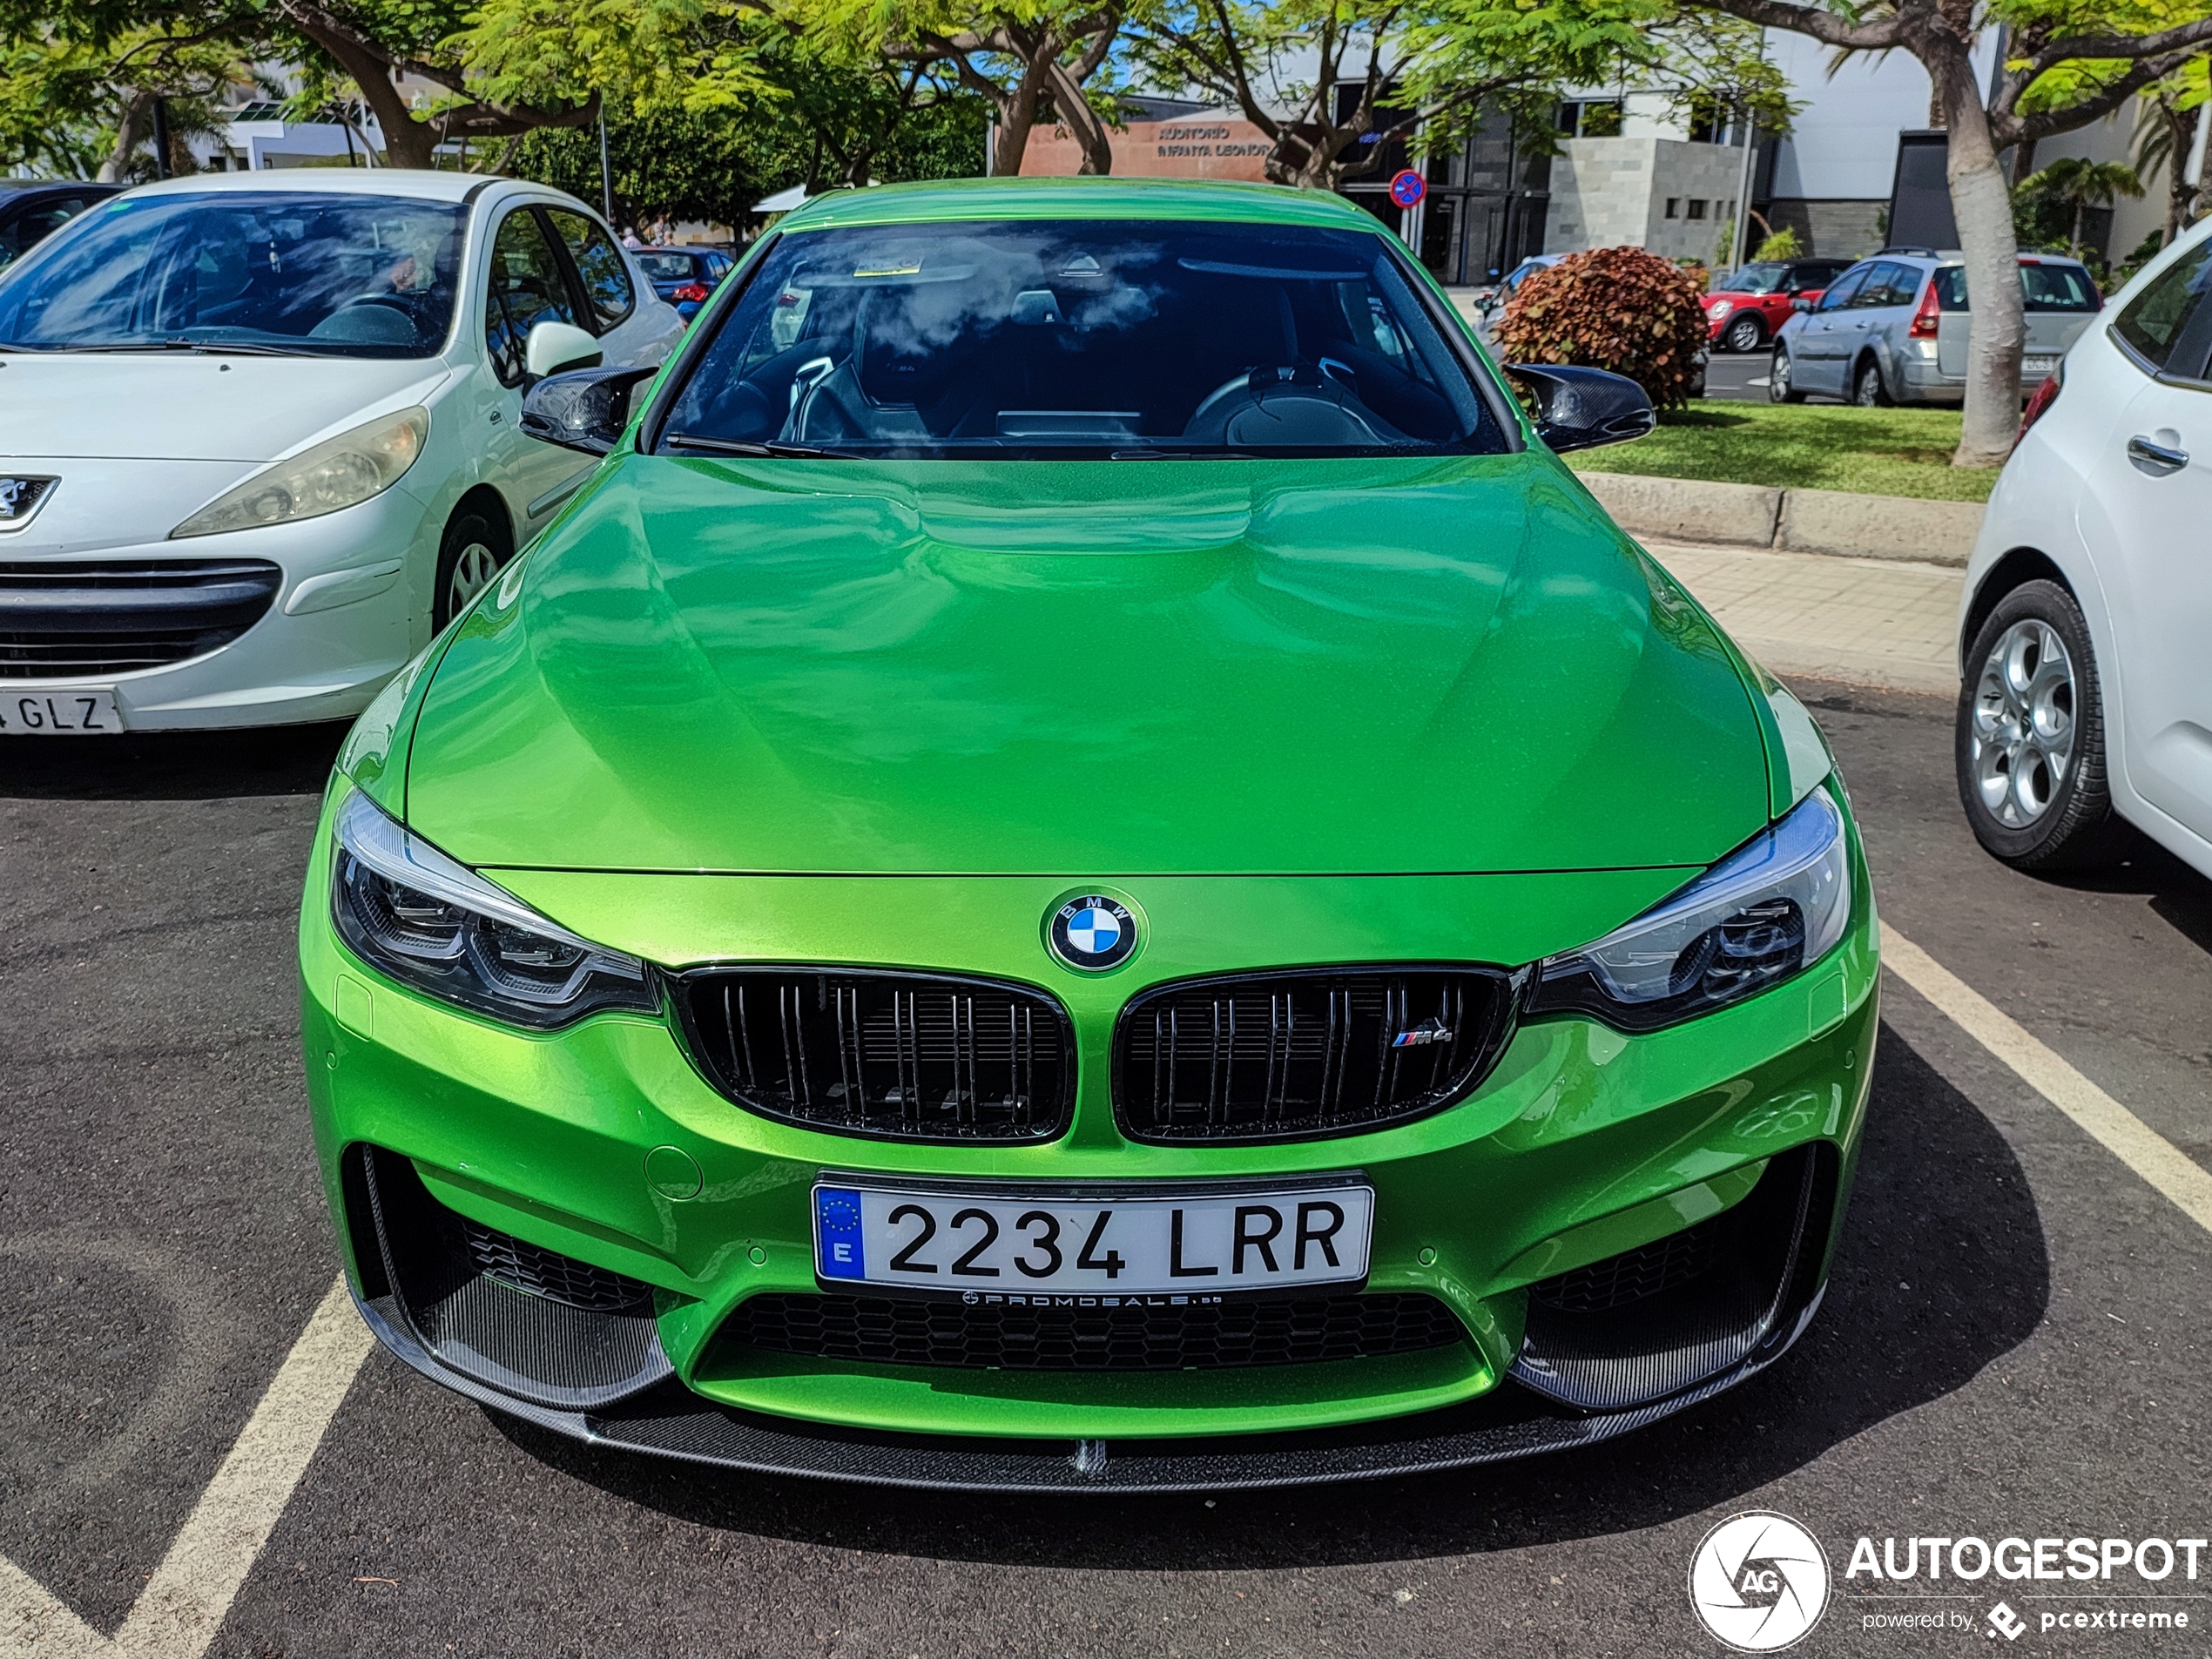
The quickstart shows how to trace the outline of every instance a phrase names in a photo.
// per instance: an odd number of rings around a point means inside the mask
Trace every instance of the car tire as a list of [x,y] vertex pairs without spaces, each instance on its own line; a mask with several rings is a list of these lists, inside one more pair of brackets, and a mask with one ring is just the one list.
[[1862,360],[1854,374],[1851,388],[1851,401],[1860,408],[1887,408],[1892,405],[1892,400],[1885,385],[1878,362],[1871,356]]
[[1791,358],[1786,347],[1777,344],[1772,354],[1767,388],[1770,402],[1803,404],[1806,394],[1794,387]]
[[1978,631],[1966,655],[1966,673],[1954,721],[1954,759],[1959,793],[1971,828],[1986,850],[2019,871],[2035,873],[2090,869],[2113,862],[2133,841],[2134,833],[2110,801],[2099,683],[2093,647],[2082,613],[2070,593],[2058,583],[2038,579],[2005,595]]
[[1722,349],[1738,354],[1747,354],[1757,352],[1764,342],[1764,331],[1757,315],[1743,314],[1731,320],[1723,331],[1721,341]]
[[448,523],[442,540],[434,591],[433,628],[442,631],[475,597],[514,555],[513,542],[502,516],[475,503],[466,503]]

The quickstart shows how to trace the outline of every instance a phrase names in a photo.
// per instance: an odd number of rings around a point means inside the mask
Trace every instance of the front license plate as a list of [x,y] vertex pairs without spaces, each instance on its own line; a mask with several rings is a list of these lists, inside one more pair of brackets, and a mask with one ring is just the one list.
[[66,737],[120,733],[125,729],[112,690],[86,691],[0,693],[0,735]]
[[905,1289],[1027,1297],[1039,1292],[1183,1297],[1359,1282],[1366,1277],[1373,1206],[1372,1189],[1352,1184],[1150,1196],[942,1191],[826,1182],[813,1188],[818,1275],[823,1281]]

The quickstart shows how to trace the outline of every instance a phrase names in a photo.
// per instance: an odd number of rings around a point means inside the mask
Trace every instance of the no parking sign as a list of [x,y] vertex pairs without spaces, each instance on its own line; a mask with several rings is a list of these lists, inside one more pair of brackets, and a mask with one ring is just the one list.
[[1388,188],[1391,199],[1402,209],[1410,209],[1422,201],[1426,193],[1426,180],[1420,172],[1408,169],[1397,172],[1391,180]]

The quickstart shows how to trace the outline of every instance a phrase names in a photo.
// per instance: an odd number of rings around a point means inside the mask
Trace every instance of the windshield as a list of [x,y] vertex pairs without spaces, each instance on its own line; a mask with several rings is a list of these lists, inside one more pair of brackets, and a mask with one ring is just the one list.
[[788,234],[771,247],[677,395],[660,447],[677,453],[772,444],[836,454],[937,457],[975,455],[1128,457],[1265,453],[1315,455],[1501,452],[1507,445],[1497,420],[1376,234],[1358,231],[1088,219],[825,231]]
[[465,210],[462,206],[399,198],[226,192],[117,199],[82,216],[0,279],[0,346],[34,350],[131,350],[179,346],[361,357],[420,357],[438,350],[454,312]]
[[1767,295],[1777,292],[1783,285],[1789,267],[1780,263],[1761,262],[1742,266],[1713,284],[1715,292],[1739,293],[1752,295]]
[[685,280],[695,275],[692,257],[686,253],[645,252],[633,252],[633,256],[650,278],[659,280]]

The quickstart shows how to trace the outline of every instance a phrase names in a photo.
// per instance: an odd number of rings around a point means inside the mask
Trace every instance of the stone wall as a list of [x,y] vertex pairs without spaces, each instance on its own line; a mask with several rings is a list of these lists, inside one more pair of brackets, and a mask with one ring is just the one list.
[[[1722,226],[1730,215],[1742,176],[1743,153],[1737,148],[1652,137],[1567,139],[1552,165],[1545,251],[1567,252],[1602,246],[1638,246],[1669,259],[1711,259]],[[1703,204],[1701,215],[1692,218],[1693,204]]]

